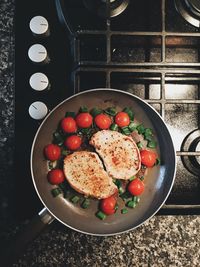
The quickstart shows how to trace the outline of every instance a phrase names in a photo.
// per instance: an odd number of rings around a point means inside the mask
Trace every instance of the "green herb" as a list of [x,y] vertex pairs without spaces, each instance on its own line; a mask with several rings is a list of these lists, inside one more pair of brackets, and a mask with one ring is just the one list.
[[136,128],[139,134],[143,134],[145,131],[145,126],[144,128],[143,124],[141,124],[136,127]]
[[69,200],[72,200],[70,201],[74,203],[74,204],[78,203],[78,202],[80,198],[78,196],[74,196]]
[[93,117],[96,117],[97,115],[102,113],[103,111],[102,110],[95,107],[95,108],[92,109],[91,112],[90,112]]
[[62,134],[57,131],[53,133],[53,143],[58,144],[56,145],[62,146],[64,142],[65,138],[64,140],[64,137],[61,135]]
[[104,220],[106,217],[106,213],[105,215],[102,211],[98,211],[96,214],[96,215],[99,219]]
[[147,147],[151,148],[155,148],[157,145],[156,141],[152,140],[153,141],[148,141]]
[[123,194],[124,192],[123,186],[122,188],[121,185],[118,189],[119,195]]
[[153,132],[151,128],[146,128],[144,134],[147,135],[153,135]]
[[115,116],[116,114],[117,113],[115,108],[113,107],[108,107],[105,111],[105,113],[111,116]]
[[144,133],[144,139],[148,141],[152,141],[153,140],[153,136],[152,135],[148,135]]
[[121,208],[121,213],[124,214],[128,213],[128,209],[124,208],[122,210]]
[[130,208],[135,208],[136,206],[136,202],[135,202],[131,200],[132,201],[128,201],[126,205]]
[[88,112],[88,108],[85,106],[81,106],[79,110],[80,113]]
[[136,131],[137,126],[132,120],[128,126],[129,129],[132,133],[135,129]]
[[110,129],[114,131],[117,131],[118,129],[118,125],[114,123],[112,125],[111,123]]
[[134,119],[134,114],[132,110],[130,108],[126,107],[122,110],[127,113],[131,121],[135,120]]
[[51,171],[54,167],[54,162],[48,161],[48,167]]
[[133,181],[136,177],[137,176],[133,176],[129,178],[129,181]]
[[70,117],[75,118],[76,114],[75,112],[66,112],[65,117]]
[[133,196],[132,199],[132,201],[136,202],[134,203],[139,203],[140,201],[140,197],[138,196]]
[[82,203],[81,206],[83,209],[87,209],[88,208],[90,204],[90,200],[86,198]]
[[131,133],[131,132],[128,127],[122,127],[121,129],[122,133],[126,135],[130,135]]
[[61,154],[64,156],[66,156],[70,154],[70,151],[68,150],[64,150],[66,149],[62,150]]
[[122,184],[120,180],[116,179],[114,182],[117,187],[119,188]]
[[115,208],[115,212],[118,210],[119,206],[116,202]]
[[144,176],[140,176],[139,178],[142,182],[143,181],[145,177]]
[[161,160],[158,158],[157,157],[155,165],[160,165],[161,164]]
[[128,200],[127,199],[131,198],[131,194],[127,191],[124,192],[124,193],[119,196],[124,200]]
[[137,142],[137,146],[140,150],[143,146],[141,142]]
[[62,193],[61,189],[58,187],[51,190],[51,192],[52,196],[55,197],[56,197]]

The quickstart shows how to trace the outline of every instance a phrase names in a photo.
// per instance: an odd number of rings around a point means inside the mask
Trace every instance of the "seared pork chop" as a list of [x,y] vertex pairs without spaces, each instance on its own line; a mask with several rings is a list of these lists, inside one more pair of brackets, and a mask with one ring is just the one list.
[[131,137],[122,134],[116,131],[107,130],[99,131],[93,135],[90,141],[90,144],[95,147],[96,152],[99,154],[105,166],[108,175],[114,178],[127,180],[128,179],[139,171],[141,166],[141,161],[140,154],[138,148],[136,144]]
[[96,153],[92,152],[84,151],[78,151],[80,152],[75,152],[67,156],[64,160],[64,172],[67,180],[71,186],[73,188],[77,191],[87,196],[91,196],[95,198],[102,199],[106,198],[112,195],[118,191],[117,186],[113,183],[112,179],[104,169],[101,161],[99,157]]

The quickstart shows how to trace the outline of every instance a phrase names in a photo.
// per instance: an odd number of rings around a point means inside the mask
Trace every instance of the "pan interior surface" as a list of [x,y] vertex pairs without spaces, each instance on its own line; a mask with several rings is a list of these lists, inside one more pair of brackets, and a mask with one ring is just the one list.
[[[111,89],[93,89],[73,96],[67,99],[60,104],[53,110],[49,114],[43,122],[37,132],[33,143],[31,157],[31,169],[34,186],[42,202],[47,208],[60,222],[73,229],[87,234],[96,235],[112,235],[128,231],[139,226],[156,213],[165,201],[171,190],[174,181],[176,160],[175,153],[172,140],[168,130],[165,124],[158,113],[149,105],[139,98],[128,93],[122,91]],[[119,201],[119,210],[113,215],[108,217],[103,221],[98,219],[95,215],[98,209],[98,201],[93,199],[89,209],[82,209],[80,205],[76,205],[61,196],[53,198],[51,192],[52,186],[47,181],[47,171],[48,173],[47,163],[43,155],[43,149],[47,144],[52,142],[52,135],[61,119],[65,116],[66,111],[71,111],[78,112],[79,108],[84,105],[90,109],[97,107],[104,109],[111,106],[115,106],[119,111],[125,107],[129,107],[134,111],[135,117],[139,122],[143,123],[145,127],[152,128],[155,134],[158,145],[157,150],[161,160],[161,165],[150,168],[144,181],[145,185],[145,190],[141,197],[140,203],[134,209],[130,209],[127,214],[122,215],[120,211],[123,203]]]

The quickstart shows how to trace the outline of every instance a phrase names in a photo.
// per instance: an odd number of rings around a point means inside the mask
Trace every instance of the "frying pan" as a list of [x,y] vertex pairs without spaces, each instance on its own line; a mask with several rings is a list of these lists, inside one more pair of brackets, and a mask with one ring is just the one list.
[[[171,190],[174,181],[176,165],[176,158],[173,143],[168,129],[160,115],[147,103],[138,97],[126,92],[118,90],[117,89],[95,89],[82,92],[75,95],[65,100],[55,107],[48,115],[41,124],[35,136],[32,147],[30,161],[33,183],[37,193],[45,208],[40,214],[40,220],[45,224],[50,222],[55,218],[66,226],[79,232],[92,235],[105,236],[120,234],[133,229],[143,224],[146,220],[150,218],[159,210],[166,200]],[[135,117],[139,122],[143,123],[145,127],[152,128],[158,144],[157,150],[161,160],[161,165],[156,166],[149,170],[144,180],[145,186],[145,192],[142,194],[140,204],[134,209],[130,209],[126,215],[122,215],[119,210],[116,214],[107,217],[104,221],[98,219],[95,215],[98,208],[98,201],[93,200],[89,209],[83,209],[77,205],[75,205],[68,200],[60,196],[53,198],[51,192],[52,186],[47,181],[47,163],[44,159],[43,150],[46,145],[52,142],[52,135],[61,119],[65,116],[66,111],[73,111],[78,112],[79,108],[84,105],[90,109],[97,107],[104,109],[111,106],[115,106],[117,110],[121,110],[125,107],[130,107],[134,111]]]

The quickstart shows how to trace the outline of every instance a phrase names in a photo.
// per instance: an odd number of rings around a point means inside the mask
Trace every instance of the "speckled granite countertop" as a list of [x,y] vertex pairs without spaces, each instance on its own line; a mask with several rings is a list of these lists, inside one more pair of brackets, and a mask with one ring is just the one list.
[[[17,267],[22,266],[33,266],[37,267],[50,266],[110,266],[149,266],[153,267],[164,266],[200,266],[200,241],[199,237],[200,227],[200,216],[156,216],[134,231],[122,235],[111,237],[101,237],[87,236],[73,231],[65,227],[58,222],[54,222],[31,244],[27,248],[24,254],[13,266]],[[20,230],[22,230],[27,221],[18,221],[12,208],[13,194],[14,190],[13,185],[14,174],[13,165],[14,135],[14,74],[13,70],[14,52],[14,34],[13,30],[14,0],[0,0],[0,36],[1,40],[0,45],[0,110],[1,114],[0,119],[0,163],[1,161],[0,173],[0,240],[9,240]]]

